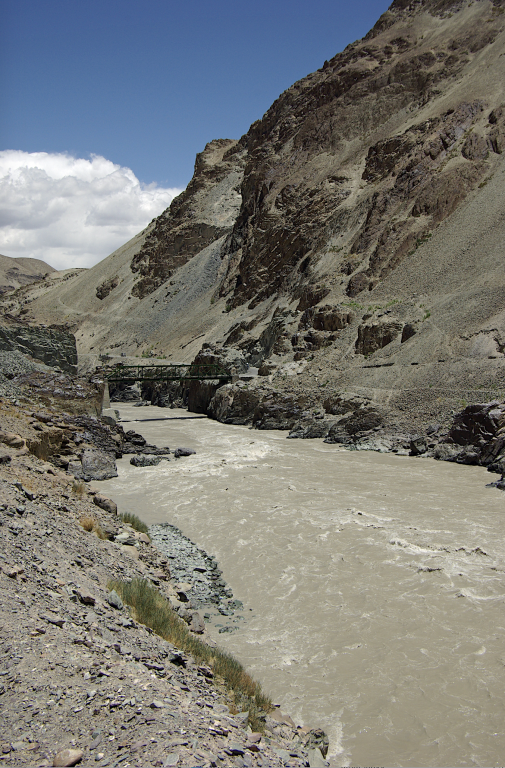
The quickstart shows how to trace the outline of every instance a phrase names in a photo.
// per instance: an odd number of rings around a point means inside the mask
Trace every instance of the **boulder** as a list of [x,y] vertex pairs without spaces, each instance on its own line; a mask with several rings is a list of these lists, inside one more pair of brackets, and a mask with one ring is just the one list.
[[107,601],[110,606],[118,610],[122,610],[124,606],[123,602],[115,590],[111,590],[107,597]]
[[105,480],[118,476],[116,464],[114,456],[101,450],[91,449],[84,449],[80,462],[70,462],[67,469],[73,474],[76,479],[81,479],[87,482],[91,480]]
[[118,410],[110,408],[104,408],[100,417],[102,422],[111,426],[115,426],[115,425],[120,418],[120,414]]
[[321,728],[314,728],[308,734],[305,743],[305,747],[307,750],[314,749],[318,749],[323,757],[326,757],[329,746],[329,740],[327,735]]
[[192,455],[196,453],[194,450],[186,448],[180,447],[174,451],[174,454],[175,458],[186,457]]
[[146,455],[142,454],[133,456],[130,460],[130,464],[136,467],[157,466],[161,461],[161,457],[154,455]]
[[243,425],[251,423],[256,409],[260,400],[260,396],[257,391],[248,389],[238,384],[234,385],[228,384],[219,388],[216,392],[209,405],[208,411],[208,415],[212,418],[222,423],[229,424]]
[[455,461],[461,449],[453,445],[445,443],[442,443],[435,447],[432,454],[433,458],[437,460],[448,461]]
[[324,442],[330,444],[349,444],[351,441],[351,437],[346,431],[343,424],[341,422],[337,422],[331,426],[325,439],[324,438]]
[[309,768],[324,768],[327,764],[323,757],[321,752],[319,748],[308,749],[308,760]]
[[77,763],[81,761],[84,754],[83,750],[79,749],[64,749],[56,754],[53,760],[53,766],[62,768],[71,766],[75,766]]
[[112,514],[117,514],[117,506],[115,502],[108,498],[100,494],[96,494],[93,498],[93,503],[102,509]]
[[426,453],[428,449],[427,443],[425,438],[421,436],[413,437],[410,443],[410,456],[418,456]]
[[190,630],[197,634],[203,634],[205,628],[205,624],[203,619],[197,611],[193,611],[191,615],[191,619],[189,625]]
[[359,409],[339,422],[339,425],[342,425],[347,433],[352,436],[361,432],[366,432],[382,425],[384,418],[384,412],[377,406],[370,404]]
[[122,551],[126,553],[135,560],[139,560],[139,553],[138,549],[134,546],[127,545],[123,545],[122,547]]
[[8,433],[0,431],[0,442],[1,442],[10,447],[17,449],[21,449],[25,447],[26,443],[24,439],[18,435],[13,433]]

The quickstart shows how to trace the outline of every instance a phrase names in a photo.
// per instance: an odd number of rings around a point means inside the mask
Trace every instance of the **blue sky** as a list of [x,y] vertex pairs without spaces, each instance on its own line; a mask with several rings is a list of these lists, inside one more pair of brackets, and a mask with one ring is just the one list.
[[[0,34],[0,83],[2,122],[0,129],[0,149],[89,159],[95,154],[117,166],[132,171],[141,191],[151,184],[166,190],[181,190],[191,178],[195,155],[213,138],[238,138],[262,115],[281,92],[368,31],[389,4],[378,0],[356,0],[352,3],[335,0],[300,0],[245,3],[238,0],[178,0],[0,0],[2,19]],[[6,255],[30,255],[28,239],[21,248],[12,231],[9,238],[0,241],[0,251]],[[159,203],[165,207],[169,192]],[[16,155],[17,170],[22,155]]]

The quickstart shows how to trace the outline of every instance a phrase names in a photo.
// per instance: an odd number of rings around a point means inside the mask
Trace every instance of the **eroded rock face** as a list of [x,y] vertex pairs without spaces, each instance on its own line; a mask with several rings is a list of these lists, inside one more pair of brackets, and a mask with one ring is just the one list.
[[332,306],[327,304],[322,306],[313,307],[305,310],[302,315],[299,322],[299,328],[305,328],[312,327],[316,330],[325,331],[336,331],[341,330],[351,323],[354,318],[354,313],[343,307],[339,306]]
[[156,221],[141,250],[133,258],[130,269],[140,277],[132,291],[132,295],[142,299],[168,280],[176,269],[213,242],[229,232],[240,205],[240,185],[242,180],[244,159],[244,148],[241,143],[231,140],[216,140],[209,143],[203,152],[197,155],[193,179],[186,189]]
[[382,349],[396,339],[400,334],[403,328],[403,323],[393,319],[388,319],[384,320],[380,320],[367,324],[360,325],[358,329],[358,337],[355,344],[356,352],[367,356],[379,349]]
[[62,329],[33,326],[12,323],[12,324],[0,326],[0,351],[17,351],[41,361],[51,367],[57,367],[66,372],[75,374],[77,370],[77,354],[75,337],[67,331]]
[[65,408],[70,413],[96,416],[101,413],[104,388],[104,380],[99,376],[94,376],[89,380],[61,373],[53,372],[32,371],[32,372],[16,376],[13,380],[20,388],[29,391],[34,404],[41,406]]
[[118,286],[120,281],[119,277],[116,275],[106,280],[99,285],[96,290],[96,295],[101,301],[105,298]]
[[464,464],[486,466],[489,471],[503,474],[505,470],[505,403],[498,401],[471,405],[455,415],[451,426],[446,434],[427,432],[427,437],[419,436],[411,442],[411,455],[430,455],[437,459]]
[[[501,29],[498,0],[490,14],[482,0],[471,15],[458,3],[441,4],[438,0],[426,0],[415,5],[395,1],[367,36],[353,44],[285,91],[239,141],[221,139],[210,142],[196,158],[194,176],[187,188],[155,222],[140,251],[132,258],[131,269],[138,278],[131,295],[143,299],[171,278],[175,270],[212,243],[224,238],[222,249],[223,267],[216,290],[233,308],[245,303],[252,309],[269,297],[287,294],[299,300],[298,312],[317,305],[331,290],[317,275],[318,262],[334,250],[334,270],[346,276],[345,289],[350,298],[374,287],[408,255],[480,183],[489,169],[488,165],[505,147],[505,113],[503,105],[463,99],[435,102],[442,91],[471,64],[477,54],[494,43]],[[432,103],[431,116],[402,128],[406,111],[413,113]],[[97,287],[97,297],[104,298],[114,287],[114,277]],[[355,142],[356,150],[351,160],[346,151],[346,143]],[[380,128],[389,121],[398,126],[389,133]],[[413,22],[427,34],[413,35]],[[356,183],[357,168],[364,186]],[[333,245],[336,236],[344,245]]]
[[[392,3],[386,28],[380,23],[364,40],[351,45],[317,72],[295,84],[276,101],[261,120],[253,125],[246,137],[248,156],[244,175],[242,208],[224,248],[230,264],[222,295],[231,295],[233,307],[248,301],[250,308],[277,292],[295,293],[309,283],[312,270],[333,231],[351,233],[356,222],[346,206],[354,184],[337,163],[343,142],[363,137],[398,111],[436,98],[438,84],[458,74],[470,61],[474,53],[491,44],[499,31],[498,23],[484,31],[470,21],[458,29],[458,38],[453,40],[447,23],[447,37],[425,44],[401,27],[404,21],[420,13],[445,16],[437,3],[425,2],[416,9]],[[350,275],[347,292],[352,297],[372,287],[403,260],[430,229],[450,214],[487,171],[482,164],[490,153],[501,151],[503,115],[497,110],[490,121],[470,135],[485,109],[483,101],[462,102],[431,119],[362,147],[366,159],[362,178],[370,188],[360,196],[366,216],[350,247],[339,256],[345,274],[354,257],[365,267]],[[447,160],[459,156],[457,167],[450,167]],[[388,32],[396,25],[396,35]],[[419,216],[426,217],[420,227]]]
[[448,434],[449,440],[458,445],[467,445],[482,446],[491,439],[495,437],[499,429],[505,426],[505,411],[502,404],[497,401],[490,403],[467,406],[464,410],[455,416],[453,424]]
[[207,380],[205,381],[194,381],[189,385],[187,402],[188,410],[194,413],[207,413],[208,408],[210,403],[221,383],[219,380]]

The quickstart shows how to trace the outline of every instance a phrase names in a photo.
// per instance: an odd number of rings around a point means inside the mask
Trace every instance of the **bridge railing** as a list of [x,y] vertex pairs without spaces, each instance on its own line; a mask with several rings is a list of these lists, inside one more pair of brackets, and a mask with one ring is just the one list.
[[221,364],[190,364],[143,365],[128,365],[118,364],[105,375],[109,382],[119,382],[166,381],[208,380],[217,379],[221,381],[231,380],[231,375]]

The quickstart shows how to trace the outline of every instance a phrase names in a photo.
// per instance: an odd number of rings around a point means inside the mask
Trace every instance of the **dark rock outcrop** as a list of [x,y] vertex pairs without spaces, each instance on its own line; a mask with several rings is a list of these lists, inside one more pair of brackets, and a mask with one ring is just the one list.
[[18,351],[44,363],[49,366],[59,368],[64,372],[76,374],[77,370],[77,353],[75,337],[66,330],[17,324],[0,325],[0,351]]
[[97,287],[96,292],[96,296],[101,300],[105,299],[115,288],[119,285],[120,281],[119,277],[116,275],[104,281]]
[[[432,447],[424,453],[440,460],[451,461],[462,464],[479,465],[487,467],[489,471],[500,473],[505,472],[505,402],[494,401],[489,403],[470,405],[455,416],[451,427],[446,435],[440,437]],[[418,455],[423,451],[412,450],[412,455]]]
[[376,350],[384,348],[399,336],[403,328],[403,324],[397,320],[391,319],[382,319],[371,323],[360,325],[358,329],[358,336],[355,346],[357,353],[367,356],[373,354]]
[[156,466],[160,463],[162,459],[158,456],[142,455],[134,455],[130,460],[130,464],[136,467]]

